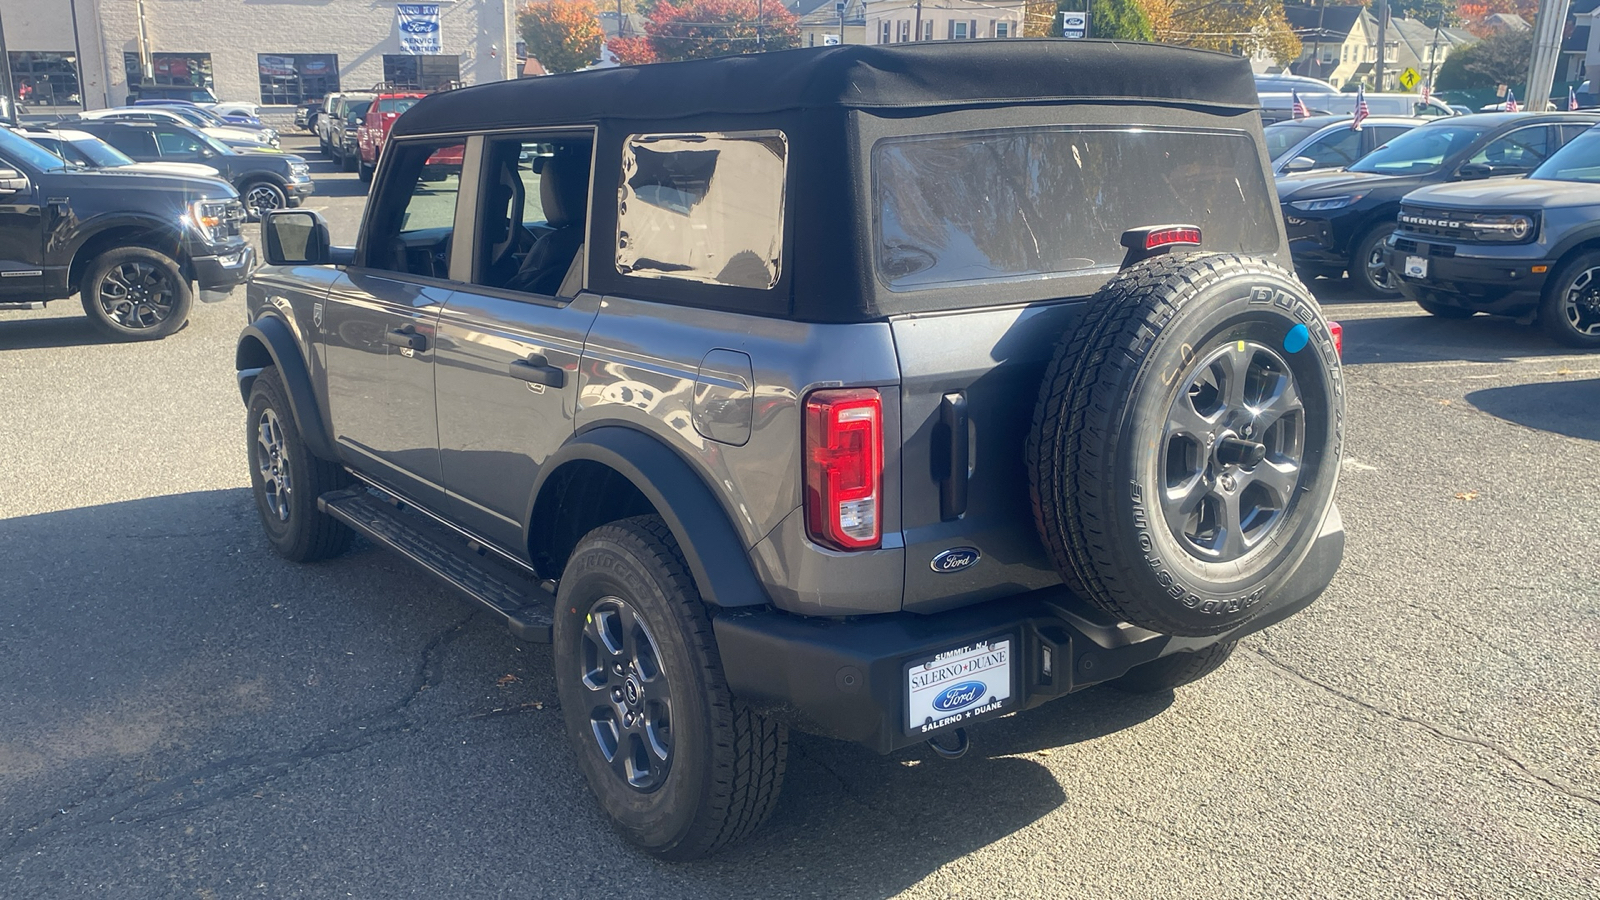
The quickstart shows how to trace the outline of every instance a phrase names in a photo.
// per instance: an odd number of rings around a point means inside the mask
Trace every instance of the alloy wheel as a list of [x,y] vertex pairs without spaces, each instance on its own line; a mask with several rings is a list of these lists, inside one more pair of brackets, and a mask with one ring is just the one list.
[[1596,279],[1600,268],[1590,268],[1579,274],[1565,293],[1561,302],[1561,313],[1567,323],[1576,333],[1589,337],[1600,336],[1600,279]]
[[98,303],[111,321],[126,329],[148,329],[157,327],[172,315],[176,297],[168,273],[152,263],[135,260],[114,267],[102,277],[99,287]]
[[662,668],[659,648],[642,617],[628,602],[613,595],[598,599],[589,610],[581,637],[579,659],[581,680],[588,693],[590,729],[598,749],[618,777],[641,794],[653,791],[663,785],[673,759],[673,691]]
[[281,192],[271,185],[257,184],[249,189],[245,195],[244,202],[247,208],[259,215],[284,207],[284,200]]
[[1306,425],[1305,409],[1292,371],[1281,355],[1263,344],[1237,340],[1214,349],[1189,368],[1172,403],[1164,429],[1158,463],[1161,511],[1170,532],[1186,552],[1201,562],[1234,562],[1262,545],[1285,518],[1302,475]]
[[280,522],[287,522],[290,517],[290,502],[292,495],[292,479],[282,425],[275,411],[269,407],[262,412],[257,424],[257,467],[262,481],[262,497],[269,511]]
[[1380,241],[1369,254],[1366,262],[1367,274],[1371,283],[1380,289],[1386,291],[1393,290],[1392,279],[1384,259],[1384,243]]

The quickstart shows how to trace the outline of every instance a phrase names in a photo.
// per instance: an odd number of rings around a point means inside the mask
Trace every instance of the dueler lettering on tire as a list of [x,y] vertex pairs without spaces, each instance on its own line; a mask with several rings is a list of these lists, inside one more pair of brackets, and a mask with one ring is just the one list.
[[1166,633],[1192,636],[1222,633],[1256,616],[1308,553],[1332,501],[1342,443],[1343,390],[1339,360],[1325,321],[1304,287],[1290,274],[1263,260],[1220,254],[1163,257],[1128,268],[1091,299],[1077,328],[1060,342],[1043,382],[1026,453],[1038,530],[1068,586],[1087,600],[1130,623]]

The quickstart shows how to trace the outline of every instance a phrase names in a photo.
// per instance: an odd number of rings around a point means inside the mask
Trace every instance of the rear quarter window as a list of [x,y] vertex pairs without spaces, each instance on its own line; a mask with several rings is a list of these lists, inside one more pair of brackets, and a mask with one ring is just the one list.
[[885,138],[874,145],[871,164],[874,199],[875,265],[879,278],[895,292],[955,284],[1028,279],[1117,269],[1126,253],[1119,239],[1126,229],[1149,225],[1192,224],[1202,228],[1204,250],[1267,254],[1278,250],[1276,212],[1255,141],[1246,132],[1165,128],[1095,128],[1052,126]]

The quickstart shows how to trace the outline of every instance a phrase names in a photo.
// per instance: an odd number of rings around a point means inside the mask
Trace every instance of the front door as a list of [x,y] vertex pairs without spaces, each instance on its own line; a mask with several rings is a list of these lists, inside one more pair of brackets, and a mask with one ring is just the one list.
[[582,292],[581,249],[587,219],[592,136],[583,134],[487,140],[483,161],[472,282],[454,293],[439,318],[435,367],[441,471],[454,513],[476,533],[513,551],[522,548],[540,466],[571,436],[578,394],[577,368],[587,334],[599,310],[599,297]]
[[16,152],[0,154],[0,179],[0,300],[12,302],[30,302],[46,299],[43,263],[44,228],[41,216],[40,187],[37,183],[37,171],[23,163],[21,153],[36,153],[49,160],[49,153],[28,143],[22,138],[16,137]]
[[327,372],[329,421],[341,453],[356,470],[427,506],[438,508],[443,503],[434,399],[436,328],[440,312],[459,284],[450,279],[450,263],[461,174],[460,154],[449,165],[423,165],[440,146],[411,143],[370,207],[357,262],[334,285],[317,319]]

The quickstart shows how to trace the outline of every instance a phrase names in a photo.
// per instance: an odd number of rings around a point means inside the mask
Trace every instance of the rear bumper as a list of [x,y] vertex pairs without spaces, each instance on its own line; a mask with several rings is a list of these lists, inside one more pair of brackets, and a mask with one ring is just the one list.
[[[1061,586],[932,615],[896,613],[845,620],[794,616],[768,609],[724,611],[713,620],[724,671],[734,696],[759,712],[802,731],[859,743],[883,753],[927,740],[930,736],[1043,703],[1121,676],[1134,666],[1177,652],[1191,651],[1263,630],[1308,606],[1324,591],[1341,562],[1344,544],[1342,521],[1336,507],[1331,510],[1311,551],[1268,609],[1231,633],[1205,638],[1173,637],[1114,622],[1085,606]],[[933,728],[913,727],[907,720],[909,667],[944,651],[1003,638],[1011,639],[1012,696],[1002,706],[970,719],[946,720]]]
[[200,294],[202,302],[215,302],[226,298],[236,286],[244,282],[253,268],[254,249],[246,244],[240,247],[231,248],[217,255],[192,257],[191,260]]
[[[1433,245],[1406,238],[1392,238],[1385,248],[1385,264],[1393,277],[1394,286],[1408,299],[1429,301],[1449,306],[1494,314],[1518,316],[1537,310],[1548,274],[1556,261],[1536,258],[1443,256],[1432,255]],[[1428,260],[1427,275],[1421,279],[1404,275],[1407,257],[1420,256]],[[1536,273],[1531,270],[1538,265],[1546,268],[1545,272]]]

